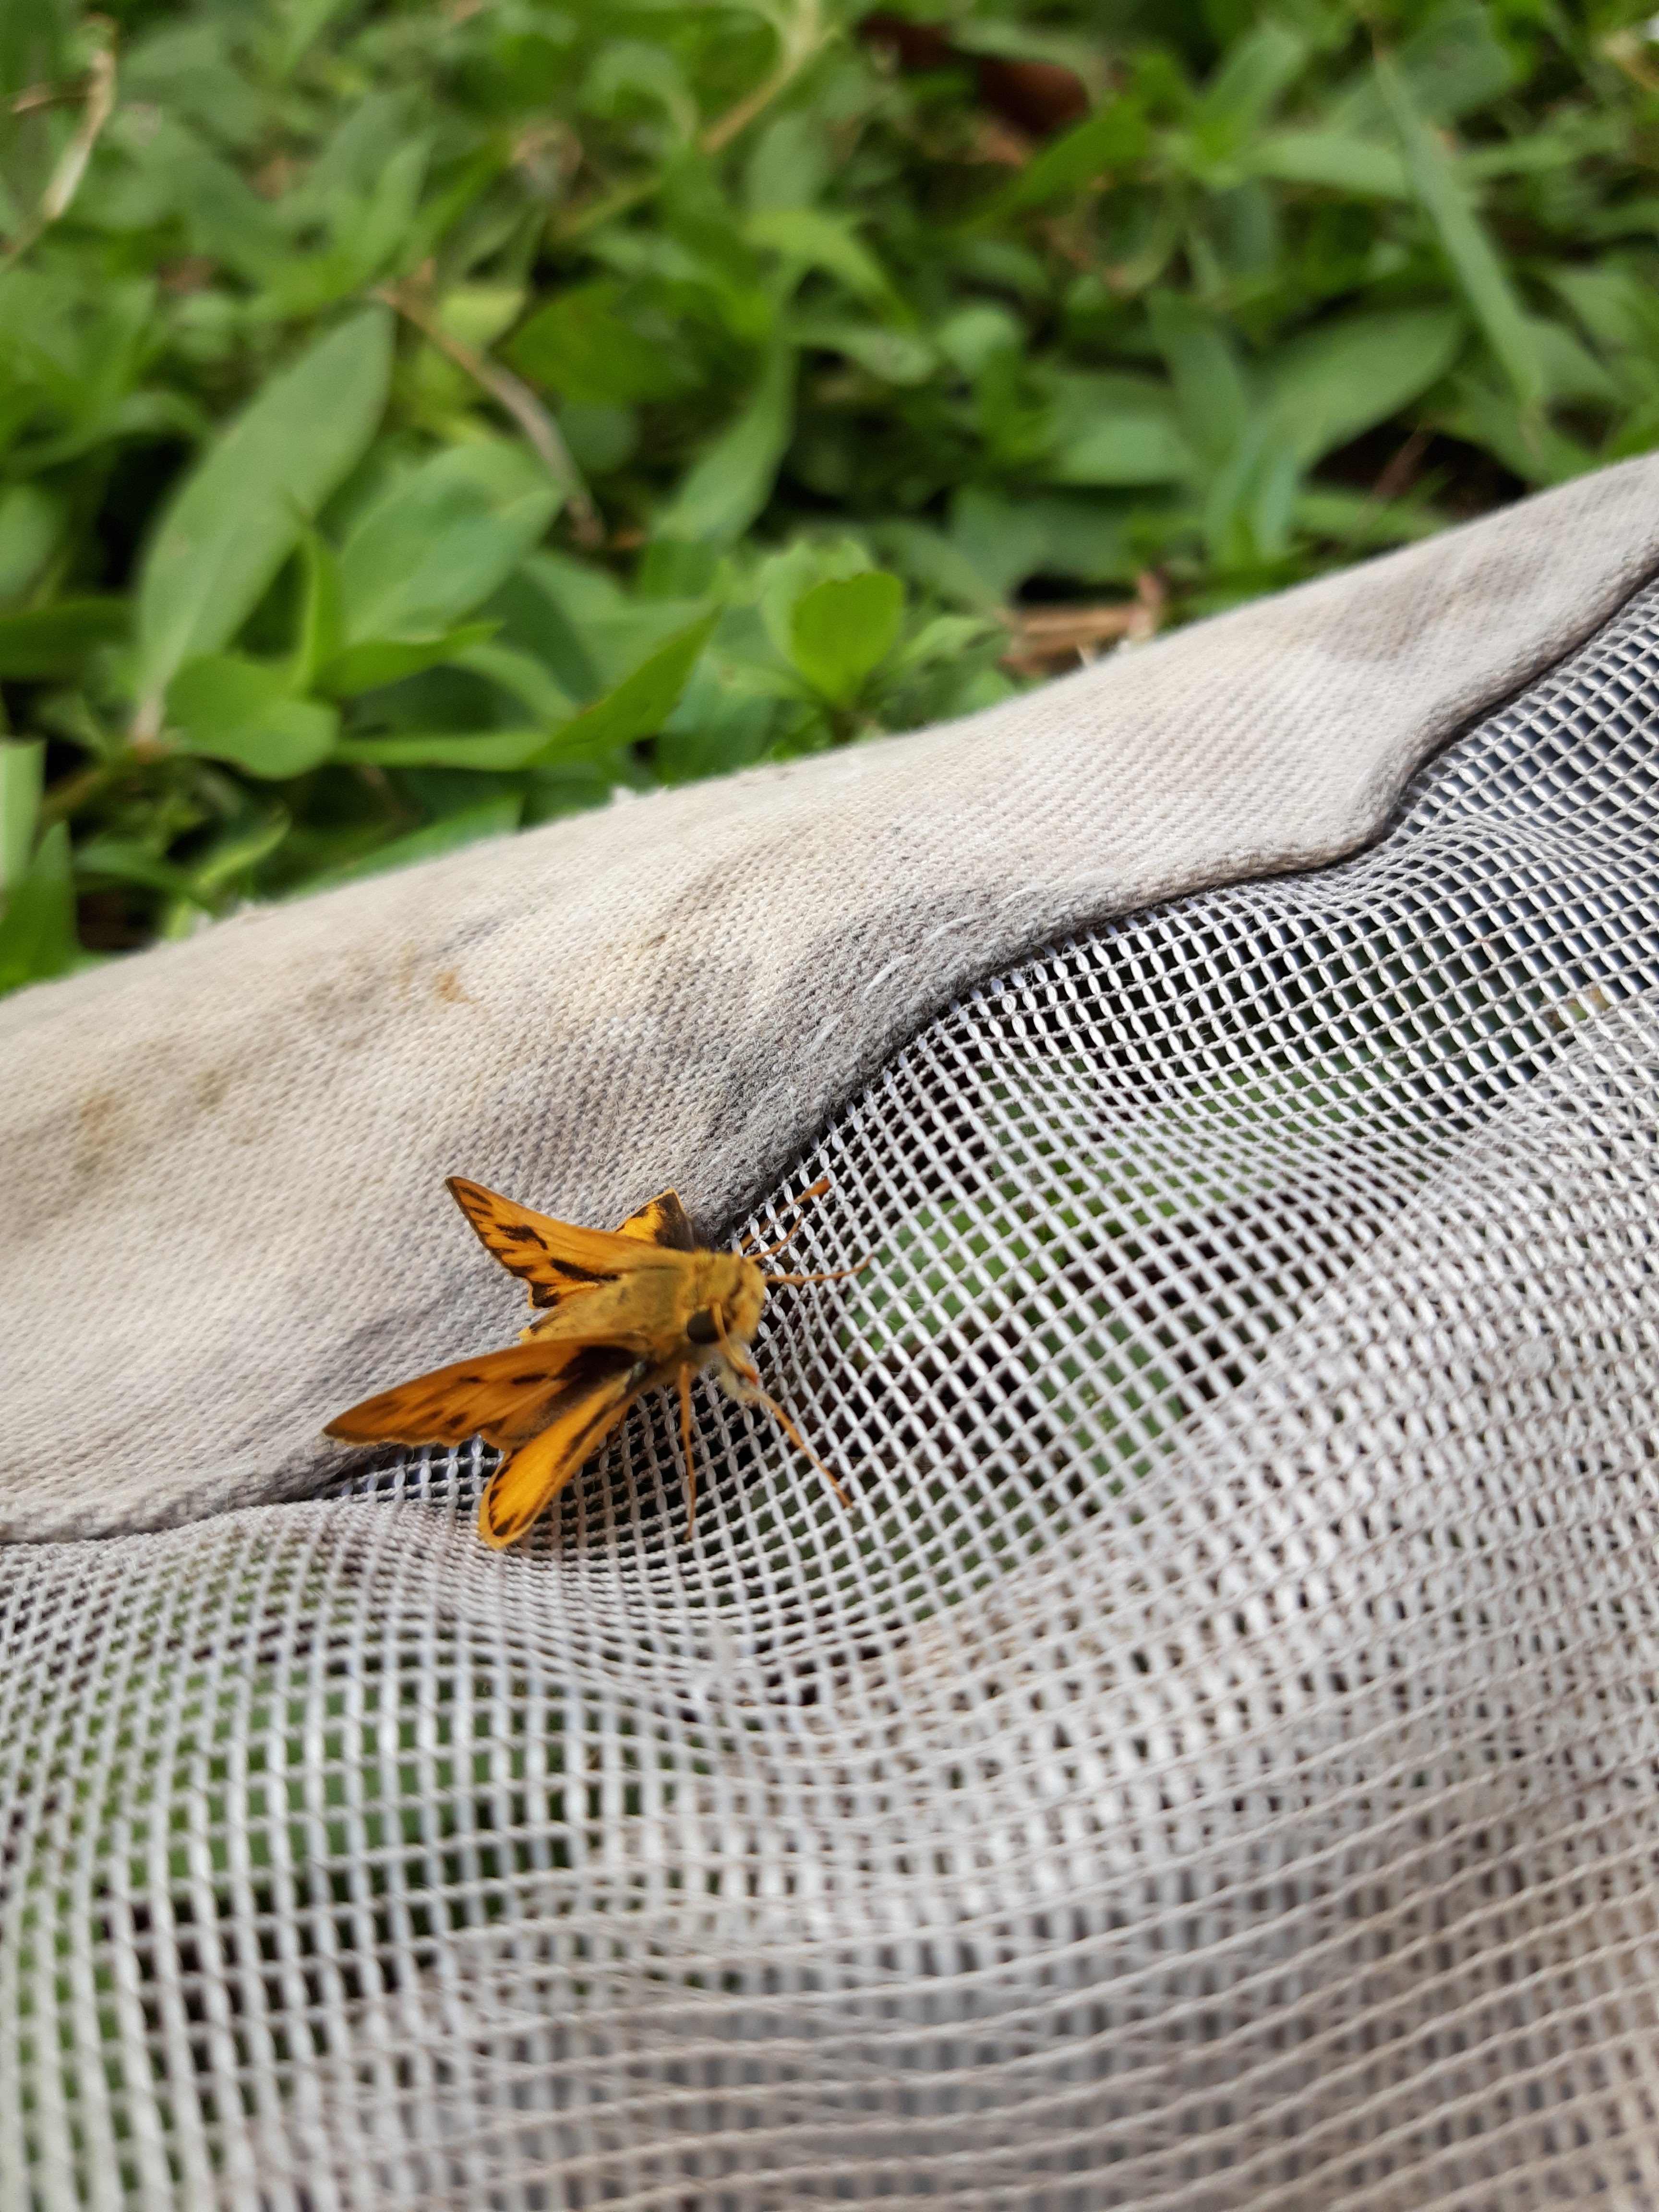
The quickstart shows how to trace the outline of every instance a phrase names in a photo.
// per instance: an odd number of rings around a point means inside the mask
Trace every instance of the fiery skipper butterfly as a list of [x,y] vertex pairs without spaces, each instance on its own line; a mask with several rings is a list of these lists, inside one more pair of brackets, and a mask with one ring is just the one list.
[[[531,1305],[541,1310],[514,1346],[447,1365],[369,1398],[328,1423],[326,1435],[353,1443],[459,1443],[475,1432],[509,1455],[495,1471],[480,1500],[479,1530],[487,1544],[501,1548],[521,1538],[644,1391],[676,1383],[688,1486],[688,1538],[695,1523],[696,1470],[691,1442],[690,1379],[707,1365],[737,1402],[763,1406],[846,1503],[845,1493],[781,1407],[763,1389],[750,1350],[769,1287],[844,1279],[869,1263],[817,1274],[766,1274],[763,1263],[783,1249],[800,1225],[765,1249],[699,1249],[679,1195],[669,1188],[607,1234],[555,1221],[459,1176],[447,1184],[488,1252],[528,1285]],[[792,1212],[829,1189],[827,1176],[805,1192]]]

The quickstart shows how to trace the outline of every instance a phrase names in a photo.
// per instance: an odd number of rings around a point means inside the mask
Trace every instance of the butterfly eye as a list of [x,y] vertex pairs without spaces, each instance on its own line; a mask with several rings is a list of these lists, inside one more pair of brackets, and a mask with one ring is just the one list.
[[703,1345],[714,1343],[719,1334],[712,1312],[708,1309],[702,1309],[693,1313],[686,1324],[686,1334],[689,1340],[696,1344]]

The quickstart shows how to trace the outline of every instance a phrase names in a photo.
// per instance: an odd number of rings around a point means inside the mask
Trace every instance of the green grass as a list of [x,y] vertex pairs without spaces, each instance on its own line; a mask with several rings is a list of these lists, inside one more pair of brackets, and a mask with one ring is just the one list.
[[981,708],[1098,647],[1350,562],[1659,441],[1659,56],[1638,7],[1241,0],[928,0],[875,20],[835,0],[234,0],[76,11],[39,0],[0,23],[0,988],[190,928],[245,900],[283,897],[605,799]]

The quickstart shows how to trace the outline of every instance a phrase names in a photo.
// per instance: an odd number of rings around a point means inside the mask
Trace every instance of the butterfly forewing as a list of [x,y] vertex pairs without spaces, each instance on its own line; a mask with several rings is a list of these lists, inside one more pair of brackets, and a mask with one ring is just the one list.
[[[677,1234],[682,1222],[689,1239],[690,1228],[676,1194],[666,1192],[614,1232],[588,1230],[553,1220],[464,1177],[451,1177],[447,1185],[486,1249],[503,1266],[527,1284],[532,1305],[552,1309],[566,1300],[585,1296],[649,1262],[651,1251],[670,1240],[657,1234],[659,1224]],[[672,1210],[657,1213],[672,1199]]]
[[581,1392],[634,1364],[635,1356],[626,1350],[577,1343],[545,1343],[539,1340],[453,1363],[368,1399],[330,1423],[325,1433],[344,1441],[454,1444],[477,1432],[497,1448],[510,1449],[543,1429],[570,1394]]

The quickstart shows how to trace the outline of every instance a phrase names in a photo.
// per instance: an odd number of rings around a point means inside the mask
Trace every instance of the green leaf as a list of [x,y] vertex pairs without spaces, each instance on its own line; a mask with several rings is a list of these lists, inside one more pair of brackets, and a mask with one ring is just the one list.
[[436,857],[476,842],[504,835],[516,829],[523,809],[523,797],[514,792],[447,816],[424,828],[380,845],[362,857],[318,875],[302,888],[306,891],[334,888],[349,882]]
[[338,569],[347,642],[428,637],[446,631],[495,590],[544,534],[559,505],[559,494],[530,453],[502,441],[464,445],[437,455],[392,485],[360,520],[342,549]]
[[343,641],[343,599],[338,562],[335,554],[314,530],[307,528],[301,536],[301,547],[304,568],[303,594],[291,676],[291,688],[297,695],[312,689],[319,671],[340,652]]
[[495,635],[499,625],[492,621],[463,625],[433,637],[401,640],[369,639],[346,647],[317,672],[313,687],[330,697],[347,698],[374,690],[437,666],[457,662],[475,647],[486,643]]
[[[1432,124],[1445,124],[1502,94],[1515,81],[1516,64],[1492,27],[1493,9],[1482,0],[1451,0],[1451,4],[1436,7],[1394,53],[1391,63],[1416,111]],[[1346,97],[1335,103],[1331,114],[1339,127],[1367,131],[1388,122],[1389,112],[1386,91],[1368,71]]]
[[1279,438],[1305,466],[1364,431],[1389,419],[1449,371],[1461,349],[1466,325],[1456,308],[1444,307],[1340,317],[1284,344],[1268,364],[1264,376]]
[[132,842],[112,837],[94,837],[76,848],[74,857],[76,876],[81,881],[95,880],[132,883],[172,897],[194,898],[191,872]]
[[792,620],[790,656],[796,669],[820,695],[838,707],[850,706],[868,677],[895,645],[902,619],[904,592],[901,580],[889,572],[876,570],[816,586],[796,604]]
[[0,993],[65,974],[86,962],[76,936],[75,897],[68,825],[59,822],[46,832],[26,873],[10,887],[0,922]]
[[20,681],[74,678],[84,675],[88,656],[100,647],[118,640],[125,634],[131,611],[125,599],[101,597],[64,599],[40,608],[0,613],[0,678]]
[[177,750],[230,762],[258,778],[278,780],[297,775],[317,765],[331,751],[338,726],[337,713],[330,707],[289,696],[290,672],[288,667],[257,663],[235,654],[198,657],[179,672],[167,689],[166,702]]
[[546,728],[562,723],[578,711],[580,702],[557,682],[544,659],[534,654],[492,640],[477,642],[453,654],[451,664],[480,676],[507,694]]
[[0,600],[12,600],[22,595],[39,574],[63,536],[68,517],[64,501],[34,483],[12,483],[0,493]]
[[1235,449],[1250,418],[1250,393],[1230,336],[1196,302],[1170,292],[1152,294],[1148,302],[1154,337],[1170,366],[1183,426],[1194,448],[1218,460]]
[[794,355],[781,344],[771,349],[750,404],[688,473],[671,503],[657,516],[654,535],[723,544],[733,544],[764,509],[793,428]]
[[1306,39],[1286,27],[1269,21],[1237,41],[1196,105],[1191,125],[1195,145],[1212,160],[1232,153],[1249,132],[1268,112],[1298,75],[1309,53]]
[[638,404],[671,396],[688,381],[672,353],[631,326],[616,309],[619,287],[605,281],[563,291],[532,315],[504,349],[507,361],[523,375],[574,402]]
[[1539,350],[1522,307],[1441,141],[1413,105],[1401,73],[1385,55],[1376,64],[1376,79],[1399,134],[1403,158],[1414,195],[1429,220],[1474,317],[1483,331],[1524,410],[1541,403],[1546,383]]
[[1179,483],[1192,475],[1193,451],[1182,434],[1170,389],[1158,379],[1118,374],[1066,374],[1053,377],[1052,442],[1043,475],[1053,482],[1081,485],[1132,486]]
[[1139,105],[1127,98],[1115,98],[1042,149],[1025,165],[1017,179],[998,196],[980,222],[1042,204],[1091,185],[1098,178],[1135,167],[1146,155],[1152,135]]
[[226,883],[247,872],[283,842],[291,826],[290,817],[283,807],[271,804],[252,818],[239,821],[204,854],[197,859],[191,871],[190,896],[202,902],[210,902]]
[[175,495],[144,559],[138,592],[137,683],[141,703],[155,702],[185,661],[215,652],[235,634],[292,550],[304,526],[362,455],[383,413],[390,373],[392,329],[389,311],[374,307],[316,343],[291,368],[272,379],[216,441]]
[[536,757],[544,763],[610,751],[659,733],[673,711],[719,617],[712,612],[670,639],[617,686],[561,728]]
[[939,366],[937,351],[927,341],[909,331],[832,317],[803,317],[790,323],[790,341],[798,347],[840,353],[883,382],[902,386],[924,384]]
[[1247,174],[1289,184],[1322,186],[1350,196],[1403,201],[1413,196],[1405,166],[1395,148],[1329,129],[1305,128],[1270,134],[1257,140],[1242,156],[1241,165]]
[[42,790],[46,748],[44,742],[22,743],[0,742],[0,899],[27,873]]
[[550,735],[545,726],[527,729],[490,731],[472,734],[444,732],[401,734],[394,737],[340,738],[331,757],[343,763],[391,767],[441,767],[506,773],[526,767],[546,751]]
[[750,244],[770,250],[800,269],[815,268],[836,278],[851,291],[867,301],[878,301],[892,298],[890,282],[878,260],[858,236],[851,222],[844,217],[807,208],[768,210],[756,214],[748,220],[747,234]]

